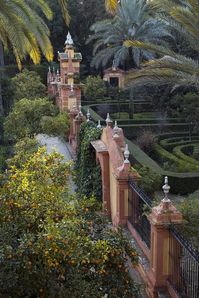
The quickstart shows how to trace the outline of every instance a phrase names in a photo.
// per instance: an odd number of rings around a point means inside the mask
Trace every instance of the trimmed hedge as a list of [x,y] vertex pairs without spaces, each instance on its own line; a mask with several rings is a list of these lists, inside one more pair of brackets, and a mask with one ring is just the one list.
[[178,173],[170,171],[166,171],[159,166],[157,162],[156,162],[152,159],[146,154],[136,145],[133,142],[126,138],[126,142],[129,146],[129,150],[131,154],[130,156],[130,160],[132,164],[132,165],[136,163],[140,164],[140,165],[149,167],[151,170],[155,171],[162,176],[162,182],[165,175],[169,177],[169,184],[171,188],[172,193],[180,194],[184,194],[191,193],[198,189],[199,181],[199,173]]
[[[195,159],[183,153],[182,150],[183,148],[190,147],[190,144],[188,145],[181,145],[177,146],[173,149],[173,153],[179,158],[180,158],[185,161],[185,162],[190,163],[196,166],[198,169],[199,171],[199,161],[198,161]],[[193,146],[195,145],[199,145],[199,143],[192,143],[191,145]]]
[[156,144],[155,147],[155,152],[156,152],[158,156],[158,160],[159,160],[163,163],[169,161],[170,163],[174,163],[174,165],[176,165],[179,171],[179,172],[190,171],[199,171],[199,163],[197,166],[196,162],[194,165],[193,161],[191,164],[188,160],[182,159],[181,155],[180,157],[173,154],[166,150],[162,147],[160,145]]
[[133,139],[137,137],[143,130],[150,130],[154,133],[158,133],[160,130],[165,131],[175,130],[176,131],[181,131],[185,132],[187,129],[187,124],[183,123],[177,123],[179,124],[171,123],[167,123],[164,125],[163,123],[162,125],[156,124],[140,124],[142,125],[137,124],[125,125],[120,125],[121,128],[123,128],[125,136],[131,139]]

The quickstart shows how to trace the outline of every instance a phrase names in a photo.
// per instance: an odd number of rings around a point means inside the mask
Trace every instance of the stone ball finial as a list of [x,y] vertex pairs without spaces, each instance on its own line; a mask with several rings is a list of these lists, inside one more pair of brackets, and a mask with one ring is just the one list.
[[168,183],[168,178],[166,175],[164,179],[164,184],[162,188],[164,193],[164,198],[162,200],[163,203],[167,202],[165,203],[167,203],[171,202],[169,198],[168,199],[168,194],[170,190],[170,187]]
[[101,123],[101,121],[99,119],[98,122],[97,128],[101,129],[102,128]]
[[124,163],[128,164],[127,163],[129,164],[130,162],[129,161],[129,157],[130,153],[128,149],[128,144],[126,144],[124,154],[125,159],[124,162]]

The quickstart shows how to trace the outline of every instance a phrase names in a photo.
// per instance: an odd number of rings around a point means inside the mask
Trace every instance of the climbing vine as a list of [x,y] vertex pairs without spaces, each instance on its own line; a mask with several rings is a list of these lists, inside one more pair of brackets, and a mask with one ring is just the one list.
[[89,196],[93,195],[100,200],[102,196],[101,170],[99,165],[96,164],[95,151],[90,142],[100,138],[102,130],[95,125],[92,121],[90,121],[82,124],[80,130],[78,146],[77,159],[75,165],[75,178],[76,184],[78,188],[78,192],[83,196]]

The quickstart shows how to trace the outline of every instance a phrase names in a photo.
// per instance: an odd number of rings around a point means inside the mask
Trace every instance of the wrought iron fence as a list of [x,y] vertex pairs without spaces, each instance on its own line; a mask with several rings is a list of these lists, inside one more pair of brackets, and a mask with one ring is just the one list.
[[139,234],[141,238],[146,244],[149,249],[150,247],[150,242],[151,226],[146,215],[146,209],[151,209],[152,203],[152,199],[146,195],[142,189],[137,185],[133,179],[130,179],[129,183],[129,187],[131,191],[131,193],[129,197],[129,211],[130,209],[129,219],[131,223],[136,230]]
[[179,230],[174,226],[169,227],[170,234],[169,241],[169,267],[170,269],[168,281],[176,292],[181,298],[199,298],[199,251],[193,248],[190,242],[186,240]]

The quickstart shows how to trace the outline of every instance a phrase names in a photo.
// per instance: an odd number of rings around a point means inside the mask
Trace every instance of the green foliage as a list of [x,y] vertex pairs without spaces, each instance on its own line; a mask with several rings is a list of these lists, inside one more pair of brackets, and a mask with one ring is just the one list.
[[80,195],[82,196],[86,195],[87,196],[93,195],[101,201],[102,195],[102,186],[101,177],[100,166],[96,164],[95,151],[90,142],[99,139],[102,131],[96,127],[96,126],[93,122],[89,121],[81,125],[78,147],[77,158],[75,166],[76,178],[76,182]]
[[145,152],[149,154],[154,150],[156,142],[157,142],[155,138],[155,135],[149,130],[145,130],[143,131],[142,131],[140,135],[136,138],[138,139],[136,140],[140,148]]
[[183,233],[186,237],[186,238],[190,239],[194,246],[198,247],[199,249],[199,202],[198,198],[199,196],[199,192],[197,189],[197,191],[190,195],[181,203],[177,206],[180,211],[182,212],[183,216],[186,221],[183,225],[182,229]]
[[107,293],[109,297],[139,297],[138,288],[129,275],[126,266],[127,255],[129,256],[133,264],[137,264],[138,256],[128,240],[124,237],[120,230],[113,231],[107,219],[97,212],[99,204],[93,199],[73,197],[72,202],[68,194],[70,165],[63,162],[63,158],[57,153],[47,154],[44,148],[40,148],[37,152],[29,156],[27,160],[21,162],[20,167],[11,166],[1,178],[0,195],[0,239],[1,243],[0,290],[0,297],[43,297],[47,298],[62,297],[95,297],[100,298]]
[[199,129],[198,125],[199,121],[199,94],[197,93],[192,93],[190,92],[182,95],[177,95],[174,97],[172,99],[170,103],[170,110],[171,114],[176,112],[177,110],[179,116],[184,118],[188,123],[192,123],[192,124],[190,128],[192,132],[194,127],[194,129]]
[[13,78],[12,79],[13,85],[14,83],[14,98],[15,100],[19,100],[23,98],[33,99],[45,97],[46,95],[46,86],[41,82],[41,78],[36,72],[27,70],[28,69],[24,69],[21,73],[19,73]]
[[42,117],[41,122],[41,127],[43,132],[49,135],[51,135],[66,136],[66,134],[69,128],[69,118],[68,113],[64,112],[63,112],[53,117],[51,116],[46,116]]
[[13,166],[20,167],[21,164],[25,163],[25,162],[30,156],[32,154],[37,152],[39,147],[40,147],[38,142],[37,141],[34,137],[32,138],[28,137],[24,137],[23,139],[18,140],[18,141],[14,146],[14,156],[10,159],[7,160],[7,163],[9,167]]
[[[190,173],[192,172],[187,173],[183,173],[173,172],[171,168],[168,170],[164,170],[156,161],[151,158],[136,145],[132,142],[127,139],[126,140],[129,146],[129,150],[132,154],[132,156],[130,156],[132,164],[139,163],[139,165],[148,167],[153,171],[157,173],[162,176],[162,182],[164,176],[168,176],[169,178],[169,183],[171,187],[173,193],[185,194],[190,193],[198,189],[199,181],[199,173]],[[174,133],[170,133],[168,134],[164,134],[160,136],[160,138],[166,135],[170,137],[174,135]],[[184,135],[177,132],[176,136],[180,135]]]
[[28,99],[22,99],[16,102],[10,114],[6,117],[5,122],[5,136],[10,139],[16,140],[19,138],[23,138],[27,136],[32,136],[35,134],[43,132],[41,125],[41,121],[43,116],[54,116],[58,113],[58,109],[50,102],[46,99],[36,99],[32,101]]
[[119,6],[116,14],[114,18],[104,19],[103,21],[94,23],[91,27],[92,35],[89,37],[88,42],[95,41],[93,52],[93,56],[92,65],[99,69],[108,65],[112,65],[113,61],[115,66],[120,66],[126,69],[135,68],[139,67],[141,61],[151,59],[155,56],[148,51],[134,46],[127,48],[124,44],[125,39],[131,39],[135,41],[151,42],[155,44],[165,44],[164,39],[169,39],[171,35],[168,31],[168,27],[164,23],[157,19],[151,17],[149,7],[145,0],[122,0]]
[[88,76],[85,81],[84,93],[86,98],[90,100],[95,100],[99,98],[101,99],[102,98],[106,95],[106,89],[104,81],[100,78],[100,76],[95,77],[93,76]]
[[0,171],[5,167],[6,163],[5,162],[7,155],[7,148],[4,146],[0,146]]
[[4,115],[6,115],[8,114],[10,110],[13,105],[14,97],[14,87],[11,79],[5,76],[0,77],[1,78],[0,82],[2,90],[3,105]]
[[143,166],[141,167],[136,167],[136,168],[138,172],[141,177],[139,184],[140,187],[149,195],[153,195],[155,191],[160,190],[161,186],[161,180],[162,182],[161,175],[156,172],[148,167],[147,166]]

